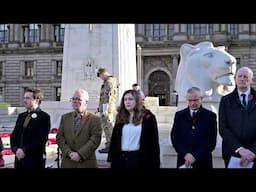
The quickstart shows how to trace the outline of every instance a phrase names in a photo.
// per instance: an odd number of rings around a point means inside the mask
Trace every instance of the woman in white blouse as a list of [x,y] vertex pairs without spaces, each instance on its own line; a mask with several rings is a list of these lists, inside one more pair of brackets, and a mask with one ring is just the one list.
[[111,139],[110,149],[108,155],[108,160],[110,168],[160,168],[160,152],[158,130],[157,123],[155,115],[148,110],[143,107],[140,101],[140,96],[136,90],[127,90],[123,94],[116,118],[116,120]]

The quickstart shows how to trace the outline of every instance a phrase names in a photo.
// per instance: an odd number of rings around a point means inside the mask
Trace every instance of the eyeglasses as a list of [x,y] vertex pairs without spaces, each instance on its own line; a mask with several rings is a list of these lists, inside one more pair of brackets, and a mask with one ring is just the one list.
[[188,99],[188,102],[196,102],[200,100],[202,98],[197,98],[199,99]]
[[34,98],[30,97],[25,97],[22,99],[27,100],[32,100]]
[[71,100],[69,101],[73,101],[71,102],[77,101],[81,102],[83,100],[79,98],[75,98],[73,97],[69,99]]

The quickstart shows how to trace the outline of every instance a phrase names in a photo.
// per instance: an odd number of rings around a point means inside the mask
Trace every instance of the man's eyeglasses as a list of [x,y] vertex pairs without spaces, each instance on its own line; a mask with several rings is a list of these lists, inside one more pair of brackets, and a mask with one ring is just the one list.
[[69,99],[71,100],[69,101],[73,101],[71,102],[77,101],[81,102],[83,100],[79,98],[75,98],[73,97]]
[[196,102],[200,100],[202,98],[197,98],[199,99],[188,99],[188,102]]

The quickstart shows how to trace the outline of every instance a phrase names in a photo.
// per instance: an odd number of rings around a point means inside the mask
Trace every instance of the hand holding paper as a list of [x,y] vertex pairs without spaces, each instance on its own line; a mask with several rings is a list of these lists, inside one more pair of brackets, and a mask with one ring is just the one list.
[[231,156],[228,166],[228,168],[252,168],[254,163],[253,162],[249,162],[246,166],[242,166],[241,163],[241,158],[236,158],[238,157]]

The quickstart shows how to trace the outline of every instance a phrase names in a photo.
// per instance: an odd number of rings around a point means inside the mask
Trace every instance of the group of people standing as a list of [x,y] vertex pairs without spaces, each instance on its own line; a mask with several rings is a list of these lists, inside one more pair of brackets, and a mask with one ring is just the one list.
[[[256,122],[256,91],[250,86],[253,82],[253,71],[247,67],[241,67],[236,71],[235,78],[236,88],[230,93],[221,97],[219,108],[218,117],[219,132],[222,139],[222,155],[226,169],[227,167],[228,169],[231,157],[235,157],[239,159],[239,165],[236,167],[245,168],[250,164],[253,164],[252,168],[256,168]],[[206,109],[202,105],[202,95],[198,87],[192,87],[187,92],[187,97],[188,107],[180,111],[176,112],[170,137],[173,145],[177,153],[177,167],[192,168],[212,168],[213,166],[212,153],[216,146],[217,128],[217,119],[215,113]]]
[[[56,137],[56,141],[61,153],[61,168],[97,168],[96,151],[101,142],[103,130],[106,139],[105,148],[99,150],[100,153],[108,153],[107,161],[110,168],[138,168],[142,167],[149,168],[160,168],[160,152],[157,123],[155,115],[144,106],[144,95],[139,91],[131,89],[126,91],[123,95],[120,104],[116,109],[116,101],[117,89],[116,78],[111,75],[105,68],[100,68],[97,74],[103,81],[101,88],[99,105],[98,109],[100,116],[87,110],[89,99],[89,93],[83,89],[79,89],[75,90],[70,100],[73,109],[72,111],[62,115]],[[11,149],[15,155],[14,168],[44,168],[46,165],[46,145],[50,128],[50,115],[40,109],[40,105],[43,98],[43,94],[39,88],[26,88],[24,94],[24,104],[26,111],[19,114],[13,131],[10,138]]]
[[[108,168],[160,168],[160,153],[158,127],[155,115],[143,105],[145,97],[138,84],[134,84],[132,89],[126,90],[123,94],[119,106],[116,108],[117,80],[104,68],[100,68],[96,75],[104,81],[101,87],[98,115],[87,110],[89,99],[88,92],[83,89],[75,90],[71,99],[73,111],[62,115],[58,131],[56,136],[56,140],[61,152],[61,168],[97,168],[96,151],[101,142],[103,130],[106,139],[105,148],[99,150],[100,153],[107,153]],[[253,78],[253,71],[247,67],[241,67],[236,73],[235,78],[236,88],[229,94],[221,98],[219,109],[219,132],[222,139],[222,153],[226,168],[232,156],[240,158],[241,167],[245,167],[256,159],[256,110],[256,92],[251,86]],[[212,152],[215,148],[218,130],[217,125],[217,114],[203,107],[203,98],[199,87],[191,87],[187,92],[187,108],[176,112],[173,125],[170,134],[172,144],[177,153],[177,167],[192,168],[213,168]],[[24,105],[28,111],[19,114],[13,131],[10,138],[11,148],[15,155],[15,168],[44,168],[46,160],[46,145],[50,128],[50,115],[40,109],[40,105],[43,95],[39,88],[27,88],[24,93]]]

